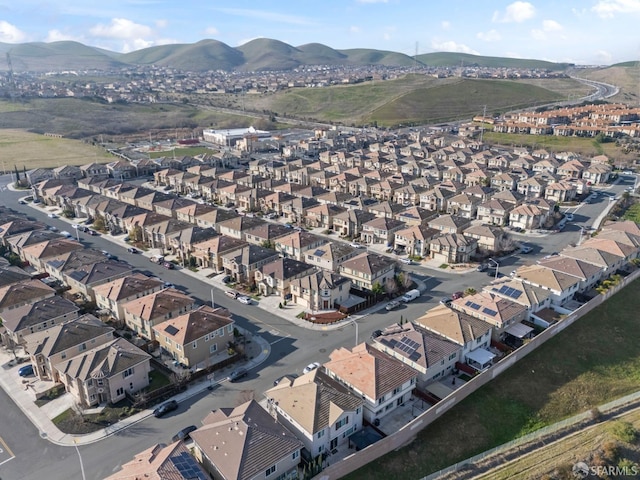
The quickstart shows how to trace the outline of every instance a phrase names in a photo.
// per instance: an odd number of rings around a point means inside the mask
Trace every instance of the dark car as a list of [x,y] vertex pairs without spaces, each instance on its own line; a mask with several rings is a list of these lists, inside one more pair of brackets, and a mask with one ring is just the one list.
[[33,366],[30,364],[28,365],[22,366],[18,371],[19,376],[24,377],[35,375],[34,374]]
[[139,250],[135,249],[137,248],[131,247],[126,250],[130,253],[135,254],[139,253]]
[[480,272],[486,271],[488,269],[488,265],[486,264],[481,264],[477,267],[477,271]]
[[175,265],[173,263],[169,262],[164,262],[162,266],[170,270],[175,268]]
[[175,442],[181,440],[186,440],[190,438],[190,433],[191,433],[198,428],[197,426],[193,425],[186,427],[181,430],[172,437],[172,442]]
[[92,236],[96,236],[99,234],[96,231],[92,230],[88,230],[88,232],[87,233]]
[[178,403],[174,400],[169,401],[162,404],[153,411],[153,415],[157,418],[161,417],[172,411],[176,410],[178,407]]
[[230,382],[234,382],[244,377],[248,374],[247,370],[243,368],[242,368],[235,370],[230,373],[228,378]]

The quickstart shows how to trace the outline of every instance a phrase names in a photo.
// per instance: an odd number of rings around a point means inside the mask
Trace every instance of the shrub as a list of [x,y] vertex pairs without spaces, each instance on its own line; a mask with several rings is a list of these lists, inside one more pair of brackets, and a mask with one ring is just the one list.
[[622,421],[615,421],[611,423],[609,428],[609,432],[616,438],[621,441],[627,443],[633,443],[637,436],[637,432],[634,426],[630,423]]

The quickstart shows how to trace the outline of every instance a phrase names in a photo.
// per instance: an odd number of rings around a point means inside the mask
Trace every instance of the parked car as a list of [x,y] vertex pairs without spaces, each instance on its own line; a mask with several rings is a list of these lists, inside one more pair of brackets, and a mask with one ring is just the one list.
[[168,269],[171,270],[175,268],[175,265],[173,263],[169,262],[164,262],[163,265],[163,267]]
[[522,254],[527,254],[532,252],[533,250],[533,249],[530,245],[526,244],[522,244],[520,250]]
[[90,236],[96,236],[99,234],[94,230],[89,229],[87,232]]
[[175,288],[175,285],[173,283],[169,282],[164,282],[163,287],[166,288]]
[[410,265],[413,263],[411,259],[407,258],[402,258],[404,259],[400,259],[401,262],[405,264]]
[[306,374],[320,367],[320,363],[318,362],[313,362],[305,367],[303,370],[303,374]]
[[162,404],[153,411],[153,415],[157,418],[161,417],[172,411],[176,410],[178,408],[178,404],[176,400],[171,400]]
[[574,216],[573,213],[567,213],[566,212],[565,217],[567,221],[572,221],[574,220]]
[[234,382],[244,377],[248,374],[248,372],[245,368],[242,368],[235,370],[230,373],[228,379],[230,382]]
[[465,294],[461,291],[458,291],[454,293],[453,294],[451,298],[453,299],[451,300],[455,300],[463,297],[464,295]]
[[54,219],[59,217],[54,213],[50,213],[49,212],[48,217]]
[[69,232],[65,231],[61,231],[60,234],[61,235],[67,238],[72,238],[72,236]]
[[406,303],[414,300],[420,296],[420,291],[417,289],[412,289],[407,292],[401,297],[401,301]]
[[487,264],[480,264],[477,268],[476,270],[479,272],[483,272],[487,270],[488,266]]
[[135,254],[139,253],[139,249],[138,251],[137,249],[133,247],[130,247],[126,250],[130,253]]
[[238,297],[239,293],[234,291],[228,290],[224,292],[226,293],[225,294],[230,297],[234,299],[236,299]]
[[23,200],[19,200],[19,201],[18,203],[22,205],[26,205],[27,203],[27,202]]
[[364,247],[360,244],[354,242],[349,244],[352,248],[354,248],[359,249]]
[[194,425],[190,425],[190,426],[184,428],[175,434],[172,438],[172,442],[175,442],[181,440],[186,440],[190,438],[190,433],[191,433],[198,428],[198,427]]
[[228,275],[222,278],[222,282],[225,284],[227,284],[231,282],[231,276]]
[[31,364],[27,364],[29,365],[22,366],[18,371],[19,376],[24,377],[30,376],[34,375],[33,365]]
[[240,295],[242,296],[238,296],[237,299],[239,302],[244,304],[249,305],[252,303],[252,299],[250,297]]
[[440,304],[445,305],[447,305],[451,303],[452,302],[452,298],[448,297],[442,297],[440,300]]
[[401,302],[395,300],[390,302],[385,306],[385,308],[388,312],[389,311],[393,310],[401,305]]

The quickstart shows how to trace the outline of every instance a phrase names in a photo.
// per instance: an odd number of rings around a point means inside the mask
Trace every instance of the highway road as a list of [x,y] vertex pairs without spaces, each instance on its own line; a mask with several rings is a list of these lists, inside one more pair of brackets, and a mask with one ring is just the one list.
[[[243,381],[231,384],[225,381],[211,392],[207,391],[182,403],[177,411],[161,419],[151,417],[113,436],[93,444],[79,447],[83,461],[87,479],[100,479],[118,470],[121,464],[131,460],[134,454],[159,442],[167,442],[175,432],[187,425],[198,424],[211,409],[226,406],[235,406],[248,398],[248,392],[254,391],[257,399],[271,386],[274,379],[288,373],[300,373],[303,367],[313,361],[325,362],[332,350],[343,346],[352,347],[355,343],[355,328],[350,324],[334,331],[312,331],[297,326],[256,306],[243,305],[227,297],[219,290],[214,290],[214,301],[231,310],[238,325],[264,337],[271,345],[271,354],[265,363],[250,373]],[[42,438],[36,429],[4,392],[0,392],[3,407],[0,411],[0,446],[3,442],[16,457],[4,462],[0,454],[0,480],[47,478],[51,480],[81,478],[78,456],[74,448],[57,446]],[[405,266],[408,271],[425,282],[428,290],[423,296],[397,310],[390,312],[383,310],[358,318],[359,342],[368,339],[373,331],[399,321],[401,314],[404,319],[415,319],[437,303],[441,297],[472,287],[479,290],[492,280],[485,273],[477,272],[461,275],[431,270],[418,266]],[[580,237],[580,227],[590,225],[608,204],[607,196],[621,194],[626,186],[635,184],[635,176],[623,177],[621,183],[606,190],[597,202],[573,207],[574,219],[563,232],[538,238],[520,237],[534,246],[534,251],[527,255],[513,255],[500,259],[500,271],[507,274],[517,266],[534,262],[543,256],[578,242]],[[169,271],[148,261],[146,257],[128,253],[125,248],[110,241],[108,236],[93,237],[80,233],[81,240],[86,246],[108,250],[141,271],[173,283],[203,303],[210,302],[212,285],[177,270]],[[16,210],[60,229],[70,230],[68,223],[58,219],[50,219],[42,209],[18,204],[18,198],[27,194],[0,187],[0,201]],[[0,185],[6,185],[10,180],[9,176],[0,177]]]

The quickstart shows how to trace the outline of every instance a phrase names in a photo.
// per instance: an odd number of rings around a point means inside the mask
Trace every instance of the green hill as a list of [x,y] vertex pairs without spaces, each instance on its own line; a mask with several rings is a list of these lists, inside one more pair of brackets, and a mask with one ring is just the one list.
[[623,62],[611,65],[611,67],[636,67],[640,66],[640,61],[636,61],[638,60],[634,61],[631,61]]
[[573,65],[566,63],[556,63],[545,61],[530,59],[522,59],[503,57],[480,56],[462,53],[448,52],[436,52],[426,54],[418,55],[417,60],[428,66],[454,66],[456,67],[465,66],[519,68],[530,68],[554,70],[563,70]]
[[413,58],[403,54],[395,52],[369,49],[349,49],[345,50],[340,50],[340,52],[348,56],[349,63],[355,65],[374,65],[397,66],[403,66],[407,67],[415,64],[415,60]]
[[304,63],[300,59],[302,52],[296,48],[283,42],[277,40],[262,38],[258,38],[236,48],[243,54],[246,63],[240,69],[247,71],[280,70],[287,70],[295,68]]
[[[36,42],[10,45],[2,44],[2,53],[9,53],[14,71],[40,71],[63,70],[90,70],[94,69],[105,70],[122,67],[126,65],[101,51],[78,42],[68,41],[61,41],[52,43]],[[4,61],[0,69],[8,71],[8,64]]]
[[348,59],[347,55],[322,44],[316,43],[311,43],[296,47],[298,50],[303,53],[307,64],[312,65],[325,65],[342,64]]

